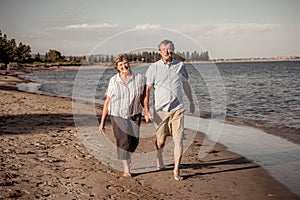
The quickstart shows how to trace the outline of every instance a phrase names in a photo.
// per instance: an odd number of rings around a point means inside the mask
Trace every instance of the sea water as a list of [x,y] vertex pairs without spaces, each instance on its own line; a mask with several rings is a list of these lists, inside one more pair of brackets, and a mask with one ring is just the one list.
[[[189,76],[195,103],[196,101],[196,113],[205,118],[210,117],[215,107],[218,107],[212,104],[213,95],[222,106],[220,115],[225,115],[227,120],[237,123],[244,123],[269,130],[272,133],[277,134],[300,144],[300,62],[295,61],[281,62],[255,62],[209,63],[187,64],[187,69]],[[80,97],[87,100],[92,99],[96,102],[102,104],[105,98],[105,93],[109,80],[117,71],[113,68],[96,68],[84,70],[85,66],[82,66],[80,72],[81,75],[79,80],[77,70],[63,70],[38,72],[22,75],[22,77],[30,80],[35,83],[19,85],[19,89],[34,92],[66,97],[76,96],[73,86],[77,80],[76,88],[80,93]],[[203,71],[207,71],[216,66],[219,74],[209,74],[212,78],[210,83],[210,77],[204,77]],[[132,67],[133,71],[140,73],[145,73],[147,66]],[[216,79],[212,76],[219,76],[222,78],[217,80],[219,85],[210,87]],[[219,95],[212,94],[216,90],[225,91]],[[189,105],[186,99],[185,106]]]

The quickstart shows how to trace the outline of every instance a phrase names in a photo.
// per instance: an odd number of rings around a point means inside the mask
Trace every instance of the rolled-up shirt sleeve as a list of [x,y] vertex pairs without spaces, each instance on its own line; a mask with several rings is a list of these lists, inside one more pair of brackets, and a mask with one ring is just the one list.
[[152,63],[147,70],[145,75],[146,79],[146,85],[153,86],[155,78],[155,70],[154,72],[155,67]]
[[112,79],[110,79],[107,90],[106,91],[106,96],[112,97],[113,93],[113,89],[112,91],[113,88],[112,83]]

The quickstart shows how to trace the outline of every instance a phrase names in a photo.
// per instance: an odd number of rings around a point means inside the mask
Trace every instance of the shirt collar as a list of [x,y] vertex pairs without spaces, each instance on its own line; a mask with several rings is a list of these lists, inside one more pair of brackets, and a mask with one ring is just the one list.
[[[131,71],[132,72],[132,76],[130,77],[129,81],[132,80],[136,79],[135,78],[135,73]],[[119,72],[117,75],[117,81],[119,81],[123,82],[121,78],[120,77]]]
[[174,64],[175,59],[173,57],[172,60],[170,63],[170,64],[165,63],[161,58],[160,61],[165,65],[172,66],[170,65]]

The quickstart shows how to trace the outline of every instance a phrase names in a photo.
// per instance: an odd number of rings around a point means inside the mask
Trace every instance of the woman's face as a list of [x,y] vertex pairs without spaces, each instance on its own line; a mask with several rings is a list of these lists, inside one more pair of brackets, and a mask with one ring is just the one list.
[[128,73],[130,70],[130,66],[128,61],[127,60],[123,60],[123,61],[118,62],[117,67],[117,71],[120,73]]

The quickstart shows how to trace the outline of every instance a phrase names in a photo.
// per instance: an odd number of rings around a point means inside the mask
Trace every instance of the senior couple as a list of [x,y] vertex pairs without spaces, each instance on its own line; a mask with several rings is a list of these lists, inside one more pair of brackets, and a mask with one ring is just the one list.
[[[167,40],[163,40],[158,46],[161,59],[149,66],[145,75],[133,73],[131,69],[126,55],[119,55],[114,61],[114,67],[119,72],[110,79],[106,93],[106,98],[99,127],[100,133],[104,133],[106,116],[110,115],[114,135],[116,139],[118,159],[123,161],[124,171],[123,177],[131,177],[130,164],[131,166],[131,155],[137,147],[139,142],[139,132],[142,119],[142,110],[144,107],[144,117],[146,122],[150,122],[153,118],[156,131],[156,138],[155,145],[157,149],[157,169],[161,170],[165,169],[162,153],[166,140],[167,136],[172,136],[174,143],[174,179],[179,181],[183,179],[179,170],[183,149],[182,143],[184,131],[184,118],[183,91],[186,95],[190,103],[190,112],[194,113],[194,107],[191,90],[188,80],[188,74],[183,62],[173,59],[174,47],[173,41]],[[154,118],[149,111],[149,104],[150,92],[153,87],[154,91]]]

